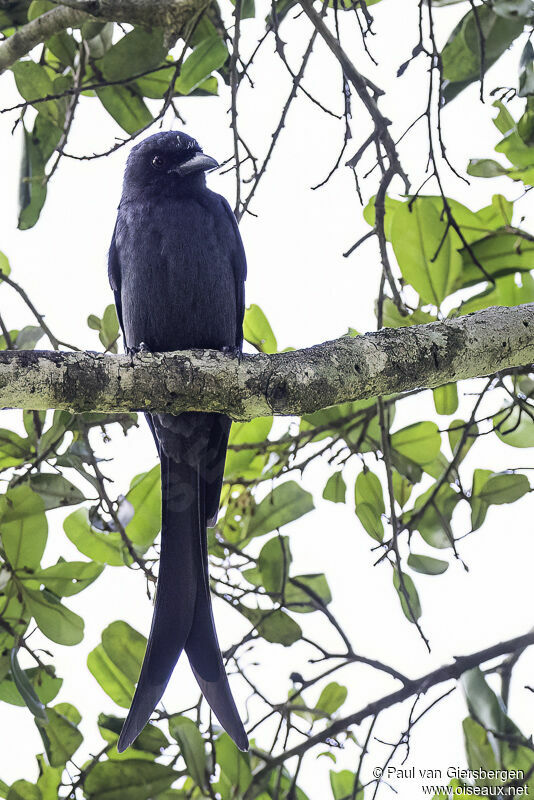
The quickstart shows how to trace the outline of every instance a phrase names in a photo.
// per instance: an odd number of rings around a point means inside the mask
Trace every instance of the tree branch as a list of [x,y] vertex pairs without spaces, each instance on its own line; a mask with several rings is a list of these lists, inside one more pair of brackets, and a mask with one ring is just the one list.
[[259,354],[237,358],[212,350],[196,350],[154,354],[141,352],[135,356],[112,356],[95,353],[74,353],[39,351],[0,351],[0,406],[37,410],[56,408],[77,412],[143,410],[177,413],[187,410],[225,412],[235,420],[249,420],[260,416],[281,415],[299,415],[344,402],[421,388],[431,388],[451,382],[487,375],[534,362],[534,303],[519,306],[491,308],[465,316],[419,326],[383,330],[356,337],[345,337],[309,348],[271,355]]
[[292,757],[300,756],[314,746],[334,737],[353,725],[357,725],[367,718],[373,716],[415,695],[423,694],[436,685],[458,678],[467,671],[483,664],[499,656],[517,652],[534,644],[534,632],[531,632],[507,641],[499,643],[467,656],[456,657],[454,662],[443,666],[417,679],[411,681],[405,686],[398,690],[371,702],[359,711],[335,721],[319,733],[306,739],[298,745],[269,759],[265,767],[255,774],[254,786],[258,786],[262,776]]
[[73,0],[46,12],[22,27],[0,44],[0,74],[39,44],[45,41],[55,34],[68,28],[77,27],[89,20],[99,20],[121,22],[127,22],[133,25],[142,25],[149,28],[161,27],[177,37],[198,11],[201,4],[198,0],[158,0],[157,4],[149,0]]

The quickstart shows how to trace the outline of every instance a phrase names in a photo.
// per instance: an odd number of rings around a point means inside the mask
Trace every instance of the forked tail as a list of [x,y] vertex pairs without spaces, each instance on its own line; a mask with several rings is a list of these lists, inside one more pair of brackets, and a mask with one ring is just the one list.
[[160,563],[154,612],[146,651],[137,687],[117,745],[120,753],[130,746],[143,729],[163,694],[181,652],[185,648],[199,686],[219,721],[241,750],[248,749],[248,740],[232,696],[225,671],[214,625],[209,587],[206,535],[205,485],[197,467],[174,461],[161,450],[162,488],[162,525]]

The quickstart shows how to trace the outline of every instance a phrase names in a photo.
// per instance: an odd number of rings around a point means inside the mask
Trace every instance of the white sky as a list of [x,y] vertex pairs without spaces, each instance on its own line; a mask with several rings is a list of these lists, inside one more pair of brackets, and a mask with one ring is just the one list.
[[[469,566],[469,574],[456,562],[443,577],[414,576],[423,606],[422,624],[433,645],[429,656],[416,631],[402,615],[387,566],[373,568],[373,542],[361,528],[350,501],[346,508],[323,501],[320,496],[329,473],[325,465],[313,464],[301,483],[316,495],[318,509],[283,532],[290,534],[295,574],[325,570],[334,595],[331,611],[338,616],[359,653],[385,661],[414,678],[460,655],[526,632],[532,624],[530,584],[534,550],[529,496],[513,506],[492,507],[484,528],[462,543],[461,554]],[[340,169],[326,187],[313,193],[309,188],[323,179],[336,159],[343,135],[343,123],[324,115],[303,96],[295,102],[270,167],[251,207],[258,217],[247,216],[241,226],[249,263],[247,303],[258,303],[268,316],[281,346],[306,346],[341,335],[350,325],[361,331],[373,329],[379,270],[376,245],[371,241],[346,260],[341,253],[366,231],[349,169]],[[84,163],[65,159],[53,179],[45,209],[34,230],[16,231],[20,131],[11,139],[12,114],[0,117],[2,191],[0,195],[0,249],[9,256],[14,278],[25,287],[57,336],[91,349],[101,348],[95,333],[85,326],[88,313],[100,314],[112,300],[106,273],[106,255],[120,194],[127,147],[105,159]],[[151,614],[141,575],[108,567],[95,585],[66,603],[86,619],[85,641],[73,649],[46,642],[64,684],[57,701],[72,701],[83,714],[84,743],[76,757],[77,763],[103,746],[94,722],[97,712],[123,713],[102,691],[84,665],[87,654],[100,640],[101,630],[114,619],[124,619],[146,634]],[[417,38],[417,3],[385,0],[372,8],[377,35],[368,42],[381,66],[374,68],[362,51],[355,24],[347,25],[342,42],[359,68],[387,91],[380,107],[394,122],[397,137],[426,104],[426,63],[414,63],[402,79],[394,78],[398,66],[408,58]],[[254,91],[243,85],[239,120],[243,134],[258,156],[265,152],[290,86],[290,77],[274,55],[271,41],[256,59]],[[461,728],[466,709],[460,692],[455,692],[434,715],[430,714],[414,729],[407,767],[438,768],[465,766]],[[448,155],[461,172],[470,157],[491,157],[499,135],[491,122],[491,107],[478,104],[478,88],[473,86],[443,112]],[[219,99],[187,98],[178,104],[188,132],[198,138],[206,152],[222,160],[230,154],[229,93],[223,82]],[[0,746],[0,777],[7,782],[38,774],[33,754],[43,747],[28,710],[3,705],[3,730],[10,738]],[[286,697],[291,670],[313,675],[304,646],[267,645],[250,658],[262,662],[251,670],[263,692],[276,702]],[[126,438],[114,431],[112,443],[99,448],[100,455],[116,459],[108,469],[118,493],[126,491],[131,477],[155,464],[155,451],[144,422]],[[96,101],[82,98],[67,149],[80,155],[105,150],[121,133]],[[336,111],[342,111],[340,72],[328,51],[318,41],[304,85]],[[363,666],[333,676],[350,687],[342,713],[348,714],[398,686]],[[476,210],[499,191],[513,200],[521,190],[505,179],[464,184],[447,174],[447,192]],[[521,687],[533,681],[534,655],[526,654],[516,668],[510,715],[529,735],[534,695]],[[529,464],[528,454],[486,438],[466,464],[501,469]],[[331,761],[309,755],[300,781],[311,800],[329,797],[328,776]],[[399,151],[416,187],[427,161],[423,125],[404,140]],[[49,514],[50,533],[44,564],[53,564],[60,553],[75,560],[79,554],[62,533],[63,510]],[[311,25],[304,17],[281,28],[290,61],[297,70]],[[185,659],[176,671],[166,696],[170,710],[186,706],[193,685]],[[520,48],[516,46],[489,75],[486,86],[515,85]],[[398,410],[396,426],[433,416],[433,401],[429,392]],[[217,602],[216,615],[223,646],[231,643],[244,628],[241,618]],[[406,723],[407,707],[386,712],[375,730],[378,737],[394,742]],[[5,285],[0,306],[9,326],[33,322]],[[337,646],[324,618],[317,614],[298,617],[309,637]],[[355,100],[349,157],[368,136],[368,120]],[[439,40],[443,42],[467,4],[435,11]],[[243,21],[244,48],[250,50],[262,32],[267,5],[255,21]],[[421,795],[418,781],[392,781],[399,799]],[[212,175],[209,184],[233,201],[233,177]],[[387,747],[374,743],[363,778],[386,759]],[[10,74],[1,79],[2,107],[18,101]],[[349,745],[338,757],[338,767],[355,767],[357,751]],[[456,533],[469,530],[465,511],[455,514]],[[376,188],[371,179],[363,188],[367,198]],[[4,426],[11,426],[14,414],[5,411]],[[465,396],[459,411],[468,409],[472,400]],[[395,796],[384,786],[379,797]],[[241,707],[247,691],[238,690]],[[431,553],[422,543],[417,551]],[[363,741],[366,729],[355,733]]]

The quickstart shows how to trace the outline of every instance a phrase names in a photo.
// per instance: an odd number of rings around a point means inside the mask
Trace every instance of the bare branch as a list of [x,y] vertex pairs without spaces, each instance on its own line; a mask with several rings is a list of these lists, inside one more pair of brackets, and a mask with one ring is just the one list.
[[56,408],[78,412],[142,410],[177,413],[187,410],[224,412],[236,420],[249,420],[260,416],[304,414],[347,401],[397,393],[416,388],[431,388],[451,382],[492,374],[501,370],[528,365],[534,361],[534,303],[520,306],[491,308],[465,316],[418,326],[383,330],[357,337],[345,337],[301,350],[270,355],[261,354],[232,357],[218,351],[198,350],[154,354],[142,352],[135,356],[113,356],[95,353],[74,353],[39,351],[0,351],[0,406],[38,410]]
[[43,14],[22,27],[0,44],[0,74],[22,57],[27,54],[37,45],[45,41],[55,34],[68,28],[77,27],[89,20],[99,20],[125,22],[153,27],[161,27],[176,37],[183,31],[202,5],[203,0],[160,0],[156,3],[146,0],[82,0],[78,2],[74,1],[68,5],[61,5]]
[[398,690],[371,702],[359,711],[337,720],[320,732],[306,739],[302,743],[271,758],[263,769],[256,773],[254,786],[257,786],[262,776],[292,757],[299,756],[313,747],[335,737],[353,725],[357,725],[369,717],[375,716],[382,711],[408,699],[414,695],[425,694],[430,688],[450,680],[456,680],[467,671],[483,664],[499,656],[514,653],[534,644],[534,632],[530,632],[522,636],[494,645],[470,655],[455,658],[454,662],[443,666],[415,680]]

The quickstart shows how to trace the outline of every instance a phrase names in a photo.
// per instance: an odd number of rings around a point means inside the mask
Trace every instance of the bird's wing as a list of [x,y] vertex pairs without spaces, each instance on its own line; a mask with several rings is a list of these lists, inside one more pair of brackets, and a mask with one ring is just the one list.
[[236,340],[235,345],[241,349],[243,340],[243,322],[245,306],[244,286],[247,274],[247,265],[245,252],[238,225],[234,214],[229,204],[225,198],[221,198],[224,211],[229,218],[234,235],[234,246],[232,256],[232,264],[234,272],[234,276],[236,297]]
[[114,293],[115,304],[119,323],[124,337],[124,330],[122,316],[121,285],[121,270],[116,241],[116,234],[117,226],[115,226],[108,254],[108,276],[110,285]]

